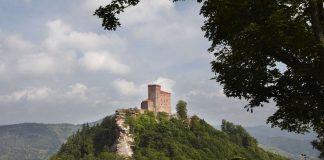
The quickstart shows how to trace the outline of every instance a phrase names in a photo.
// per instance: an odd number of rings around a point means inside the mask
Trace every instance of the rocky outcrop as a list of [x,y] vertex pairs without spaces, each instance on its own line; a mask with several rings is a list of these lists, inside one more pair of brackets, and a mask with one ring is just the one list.
[[132,146],[134,141],[133,135],[130,132],[130,128],[125,122],[125,120],[126,114],[132,116],[137,116],[135,115],[139,114],[139,110],[135,109],[120,109],[122,110],[117,110],[115,114],[116,128],[116,133],[117,137],[112,149],[119,155],[125,157],[131,157],[133,154]]

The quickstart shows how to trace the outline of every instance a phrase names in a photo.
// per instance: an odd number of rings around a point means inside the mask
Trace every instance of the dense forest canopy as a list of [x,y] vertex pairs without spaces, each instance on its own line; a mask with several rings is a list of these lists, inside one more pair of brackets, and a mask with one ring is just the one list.
[[[249,103],[244,107],[253,112],[253,108],[274,100],[278,110],[266,120],[274,126],[300,133],[313,129],[318,133],[318,140],[313,142],[314,147],[321,151],[324,159],[324,37],[323,33],[324,21],[323,0],[264,0],[260,1],[250,0],[196,0],[202,4],[200,13],[205,19],[202,29],[205,33],[205,37],[213,43],[208,50],[216,57],[211,63],[212,70],[215,74],[215,80],[224,86],[224,93],[229,97],[245,98]],[[141,0],[113,0],[109,5],[99,7],[94,14],[103,20],[102,24],[105,29],[114,30],[121,25],[117,16],[128,7],[137,5]]]
[[[145,160],[182,160],[193,159],[197,160],[234,159],[248,159],[271,160],[286,160],[287,158],[271,153],[265,151],[257,146],[257,141],[247,133],[244,128],[223,120],[222,125],[222,131],[217,130],[202,119],[197,116],[193,116],[185,120],[181,117],[171,116],[165,113],[148,112],[135,116],[130,114],[126,116],[125,123],[129,125],[131,132],[135,139],[133,146],[134,155],[128,159]],[[115,121],[114,116],[109,116],[104,119],[102,123],[92,127],[88,125],[84,125],[82,129],[70,137],[62,146],[57,154],[51,157],[51,160],[77,160],[81,159],[88,160],[98,160],[123,159],[123,157],[118,156],[111,149],[116,138]]]

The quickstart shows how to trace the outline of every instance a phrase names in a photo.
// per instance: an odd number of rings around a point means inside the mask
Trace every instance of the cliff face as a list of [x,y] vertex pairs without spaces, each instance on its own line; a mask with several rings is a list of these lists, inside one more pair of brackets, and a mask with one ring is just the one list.
[[[130,132],[130,127],[125,123],[125,119],[126,111],[132,111],[130,110],[117,110],[115,115],[116,127],[116,140],[112,148],[112,150],[116,152],[116,154],[117,154],[124,157],[131,157],[133,154],[132,145],[134,141],[133,135]],[[135,112],[134,110],[134,114],[135,116]]]

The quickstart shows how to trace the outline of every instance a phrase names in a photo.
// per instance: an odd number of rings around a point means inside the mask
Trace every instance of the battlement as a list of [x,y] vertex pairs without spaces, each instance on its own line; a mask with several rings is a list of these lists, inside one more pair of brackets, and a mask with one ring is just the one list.
[[156,84],[149,84],[148,87],[148,99],[142,101],[141,105],[141,109],[146,110],[157,112],[165,112],[169,114],[171,114],[171,93],[164,91],[161,90],[161,86]]
[[149,84],[148,87],[154,87],[161,88],[161,86],[157,84]]

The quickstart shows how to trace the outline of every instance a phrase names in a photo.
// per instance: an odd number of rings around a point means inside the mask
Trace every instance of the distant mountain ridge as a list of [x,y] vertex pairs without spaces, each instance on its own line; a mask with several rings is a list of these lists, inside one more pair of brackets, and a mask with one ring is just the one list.
[[[289,132],[282,130],[278,128],[271,128],[270,126],[262,125],[261,126],[245,127],[244,127],[252,136],[258,140],[259,144],[259,146],[267,150],[291,157],[289,158],[294,159],[302,159],[301,154],[303,154],[307,155],[307,158],[310,159],[315,160],[319,160],[318,155],[321,153],[315,149],[313,149],[312,145],[309,143],[313,140],[316,139],[316,133],[312,132],[305,134],[298,134],[293,132]],[[220,125],[216,125],[213,127],[220,129]]]
[[28,123],[19,124],[0,126],[0,160],[20,160],[24,159],[35,160],[41,160],[48,159],[50,155],[54,154],[61,145],[70,135],[81,127],[80,125],[64,124],[50,124]]
[[284,152],[289,153],[287,154],[295,158],[300,157],[301,154],[304,154],[313,159],[319,159],[317,158],[320,153],[315,149],[313,149],[312,145],[309,143],[313,140],[316,139],[316,134],[312,132],[308,133],[304,135],[280,130],[279,128],[271,128],[267,126],[257,126],[255,127],[245,127],[248,132],[254,137],[258,140],[259,144],[260,144],[265,148],[267,148],[273,151]]

